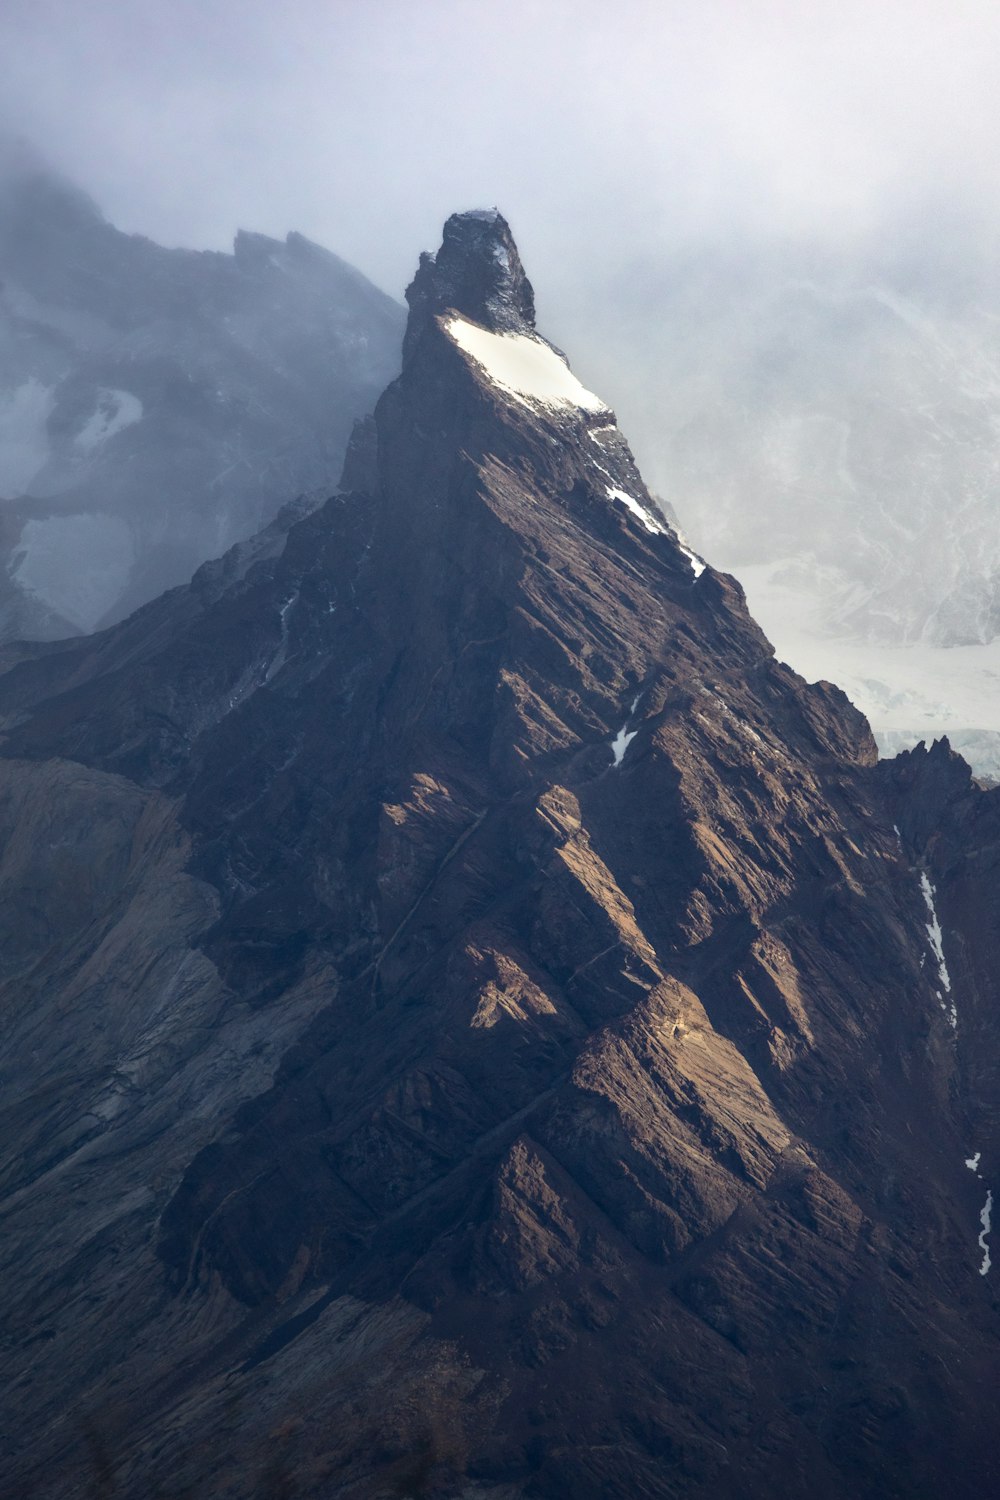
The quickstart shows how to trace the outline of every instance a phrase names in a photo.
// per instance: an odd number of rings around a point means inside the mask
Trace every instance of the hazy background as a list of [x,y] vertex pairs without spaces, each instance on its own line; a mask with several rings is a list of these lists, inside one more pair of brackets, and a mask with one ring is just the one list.
[[[648,326],[665,261],[676,252],[809,240],[842,254],[869,254],[869,242],[887,229],[921,241],[944,221],[980,267],[993,260],[1000,220],[1000,8],[988,0],[867,0],[673,0],[544,0],[291,0],[281,6],[254,0],[5,0],[0,9],[0,126],[23,134],[93,195],[113,223],[171,245],[228,248],[238,225],[279,235],[294,227],[355,263],[388,292],[400,295],[421,248],[436,246],[442,219],[457,208],[497,203],[512,223],[537,290],[541,323],[593,372],[613,381],[625,356],[613,337],[619,318]],[[626,407],[636,400],[633,377],[606,394]]]
[[[22,134],[93,196],[113,223],[170,245],[228,248],[237,226],[282,235],[293,227],[343,256],[397,297],[452,210],[496,203],[509,218],[535,285],[541,330],[567,350],[580,377],[615,406],[650,482],[671,501],[698,545],[751,582],[751,602],[784,653],[810,675],[838,676],[887,731],[948,727],[995,735],[1000,770],[1000,655],[986,670],[975,653],[1000,633],[1000,277],[1000,7],[988,0],[818,0],[617,0],[478,0],[197,0],[5,0],[0,9],[0,129]],[[958,646],[971,653],[962,703],[950,702],[958,657],[933,658]],[[876,654],[854,660],[830,642]]]
[[238,226],[280,235],[295,227],[357,265],[388,292],[400,296],[422,248],[436,246],[443,218],[458,208],[496,203],[509,218],[536,286],[540,326],[568,348],[580,372],[616,405],[660,484],[646,384],[662,380],[671,331],[656,314],[678,279],[672,258],[724,251],[740,265],[791,241],[842,258],[877,259],[884,236],[925,254],[947,224],[946,257],[958,250],[963,276],[992,274],[1000,223],[1000,8],[989,0],[836,0],[618,0],[376,0],[172,0],[5,0],[0,7],[0,127],[22,133],[93,195],[112,222],[170,245],[228,248]]
[[0,10],[0,107],[7,119],[92,192],[113,222],[171,244],[227,247],[237,224],[276,233],[293,226],[357,263],[388,291],[401,291],[420,247],[434,242],[443,216],[458,207],[497,202],[515,227],[548,308],[560,307],[563,281],[627,300],[629,271],[669,247],[724,236],[818,235],[844,243],[898,217],[947,203],[971,212],[984,233],[994,234],[1000,213],[1000,9],[989,0],[868,0],[735,0],[526,2],[515,0],[291,0],[281,7],[257,0],[5,0]]

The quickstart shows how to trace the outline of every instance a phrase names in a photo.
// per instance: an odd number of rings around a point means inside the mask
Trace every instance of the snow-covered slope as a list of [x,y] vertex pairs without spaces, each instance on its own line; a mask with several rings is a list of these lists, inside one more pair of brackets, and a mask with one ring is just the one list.
[[188,576],[201,562],[254,531],[294,495],[334,488],[353,420],[367,411],[397,366],[403,311],[350,266],[295,233],[282,241],[240,231],[232,255],[171,249],[116,231],[84,195],[11,145],[0,147],[0,499],[4,500],[0,545],[0,635],[56,636],[105,624]]

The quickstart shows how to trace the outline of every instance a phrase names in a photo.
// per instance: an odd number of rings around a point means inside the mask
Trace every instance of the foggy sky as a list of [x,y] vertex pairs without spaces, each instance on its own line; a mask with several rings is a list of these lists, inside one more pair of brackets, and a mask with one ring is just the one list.
[[1000,218],[1000,8],[991,0],[867,0],[702,0],[697,1],[486,0],[230,0],[5,0],[0,9],[0,121],[27,136],[93,195],[113,222],[169,243],[227,248],[238,225],[281,234],[294,226],[339,252],[397,295],[411,274],[418,249],[435,244],[442,219],[456,208],[496,202],[510,219],[541,290],[554,265],[583,278],[687,238],[768,232],[854,235],[911,202],[947,195],[968,200],[990,225]]
[[400,297],[422,249],[437,247],[443,218],[456,209],[497,204],[510,221],[535,288],[540,329],[566,349],[583,380],[614,404],[645,456],[670,329],[651,330],[670,254],[806,237],[848,251],[887,224],[902,223],[925,247],[946,222],[992,264],[1000,225],[1000,6],[989,0],[673,0],[327,0],[86,0],[2,0],[0,7],[0,128],[22,134],[94,197],[112,223],[169,244],[229,249],[237,226],[281,235],[295,227],[353,262],[388,292]]

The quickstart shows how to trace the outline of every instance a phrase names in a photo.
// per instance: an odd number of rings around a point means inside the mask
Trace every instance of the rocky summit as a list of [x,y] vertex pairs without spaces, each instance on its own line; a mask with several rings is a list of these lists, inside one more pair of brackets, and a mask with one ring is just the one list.
[[945,742],[879,764],[867,724],[834,686],[805,683],[775,658],[735,583],[691,553],[647,492],[613,414],[533,327],[533,297],[505,220],[495,211],[456,215],[412,283],[403,371],[353,438],[341,492],[309,514],[286,509],[268,530],[100,636],[8,649],[0,664],[3,1368],[5,1494],[29,1497],[440,1497],[733,1500],[936,1500],[996,1493],[993,1410],[1000,1328],[991,1255],[992,1192],[1000,1179],[998,984],[1000,793],[982,791]]

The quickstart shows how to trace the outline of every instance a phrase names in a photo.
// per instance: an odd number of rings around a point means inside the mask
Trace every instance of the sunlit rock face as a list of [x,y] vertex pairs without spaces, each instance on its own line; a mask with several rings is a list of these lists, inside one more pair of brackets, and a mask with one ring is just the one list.
[[285,510],[267,531],[96,638],[0,651],[0,1013],[5,1120],[0,1153],[5,1336],[0,1348],[3,1462],[22,1492],[49,1500],[287,1494],[331,1500],[418,1494],[497,1500],[925,1499],[990,1494],[998,1317],[989,1249],[1000,1146],[998,805],[945,745],[880,766],[868,725],[833,686],[807,685],[776,660],[734,581],[691,555],[647,491],[613,413],[539,333],[499,214],[449,220],[442,280],[423,259],[401,369],[356,437],[341,492],[308,514]]
[[114,229],[84,195],[8,145],[0,159],[0,635],[48,638],[93,630],[189,577],[197,566],[268,522],[280,506],[303,492],[323,497],[335,487],[352,421],[369,410],[398,365],[403,310],[337,257],[293,233],[284,242],[240,231],[232,255],[169,249]]

